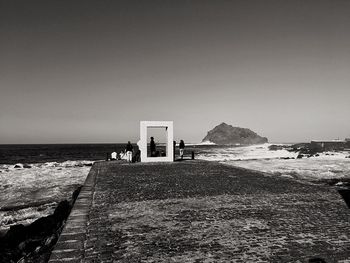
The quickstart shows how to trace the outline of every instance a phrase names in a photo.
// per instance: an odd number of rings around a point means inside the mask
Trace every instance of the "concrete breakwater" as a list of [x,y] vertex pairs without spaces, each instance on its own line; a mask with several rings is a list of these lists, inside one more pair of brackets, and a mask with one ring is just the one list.
[[50,263],[63,262],[307,262],[313,258],[322,258],[326,262],[350,262],[350,211],[341,197],[334,188],[320,185],[313,185],[289,179],[223,165],[215,162],[193,160],[189,161],[170,163],[128,164],[117,162],[98,162],[92,167],[50,259]]

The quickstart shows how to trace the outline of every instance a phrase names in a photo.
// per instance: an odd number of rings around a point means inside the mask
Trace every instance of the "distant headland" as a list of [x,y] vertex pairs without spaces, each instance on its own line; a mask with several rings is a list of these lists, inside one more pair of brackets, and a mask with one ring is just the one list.
[[210,142],[214,143],[218,145],[244,145],[257,144],[268,143],[268,138],[259,136],[258,134],[247,128],[234,127],[223,122],[219,125],[213,128],[212,130],[208,131],[207,135],[203,138],[202,142]]

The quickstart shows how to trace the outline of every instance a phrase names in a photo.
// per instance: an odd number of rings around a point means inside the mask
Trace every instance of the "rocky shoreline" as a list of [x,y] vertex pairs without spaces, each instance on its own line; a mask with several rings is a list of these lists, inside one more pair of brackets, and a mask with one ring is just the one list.
[[[290,152],[293,152],[298,153],[297,158],[296,156],[297,159],[314,157],[318,157],[321,153],[325,153],[325,155],[332,155],[332,153],[326,153],[328,152],[322,149],[323,148],[313,146],[311,143],[297,143],[299,144],[287,145],[281,145],[273,144],[269,146],[269,150],[271,151],[282,150],[286,150]],[[350,158],[350,152],[348,157],[347,155],[345,158]],[[293,158],[287,157],[290,159],[295,159]]]
[[73,206],[75,201],[78,196],[82,186],[79,186],[73,193],[71,199],[59,202],[53,214],[40,218],[28,225],[19,224],[13,226],[2,236],[0,236],[0,262],[6,262],[10,263],[14,262],[27,263],[43,263],[48,261],[52,250],[57,241]]

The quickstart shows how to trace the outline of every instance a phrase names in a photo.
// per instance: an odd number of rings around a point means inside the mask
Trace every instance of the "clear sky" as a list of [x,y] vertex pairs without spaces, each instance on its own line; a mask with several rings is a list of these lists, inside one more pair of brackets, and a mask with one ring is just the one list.
[[188,142],[199,142],[210,129],[222,122],[251,129],[275,142],[291,142],[350,137],[350,0],[296,0],[188,1],[177,0],[143,1],[49,1],[6,1],[0,0],[0,143],[72,143],[137,141],[139,137],[139,120],[174,120],[175,140],[183,139]]

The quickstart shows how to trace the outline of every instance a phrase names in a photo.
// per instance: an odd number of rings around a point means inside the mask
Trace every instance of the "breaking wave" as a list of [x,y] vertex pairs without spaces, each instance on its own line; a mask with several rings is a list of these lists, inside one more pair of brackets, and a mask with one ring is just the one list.
[[284,149],[273,151],[269,150],[270,144],[264,144],[241,147],[236,147],[214,148],[209,151],[204,152],[198,155],[199,159],[218,161],[231,165],[249,169],[257,170],[263,172],[272,174],[278,176],[283,176],[309,180],[337,179],[342,178],[350,178],[350,160],[348,152],[327,152],[321,153],[316,157],[297,159],[298,153],[294,152],[290,152]]

